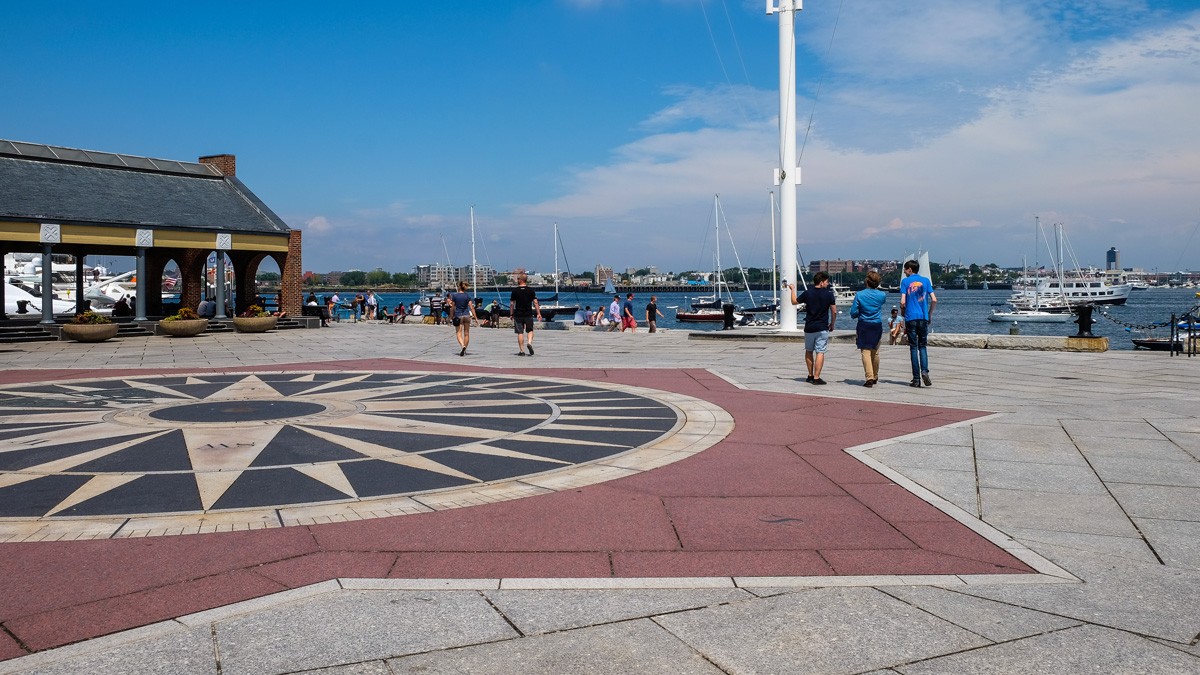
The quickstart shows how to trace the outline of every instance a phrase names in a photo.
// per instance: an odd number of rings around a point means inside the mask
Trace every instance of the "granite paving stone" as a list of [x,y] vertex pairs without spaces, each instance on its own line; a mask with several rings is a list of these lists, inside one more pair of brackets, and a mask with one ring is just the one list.
[[990,439],[977,437],[975,443],[976,456],[980,461],[991,460],[1045,464],[1086,465],[1086,461],[1075,446],[1067,440],[1056,442],[1021,441],[1008,439]]
[[655,618],[657,622],[727,672],[812,673],[855,673],[985,645],[988,640],[870,588],[822,589],[766,598],[757,601],[673,614]]
[[1193,460],[1183,461],[1162,461],[1148,462],[1145,458],[1129,457],[1100,456],[1088,458],[1097,475],[1107,483],[1125,483],[1195,488],[1200,489],[1200,463]]
[[[108,651],[93,652],[49,662],[44,661],[45,654],[37,654],[30,660],[37,664],[29,671],[44,675],[77,675],[81,673],[103,673],[110,675],[219,675],[211,628],[205,626],[193,629],[180,628],[167,634],[125,644]],[[22,667],[22,661],[0,663],[0,672],[9,667]]]
[[221,656],[223,675],[283,673],[373,660],[517,637],[517,633],[476,592],[362,591],[345,591],[334,595],[302,601],[216,624],[218,646]]
[[979,513],[978,477],[974,471],[957,471],[911,467],[897,467],[896,471],[918,484],[976,517]]
[[1200,670],[1200,659],[1155,643],[1140,636],[1094,626],[1080,626],[976,650],[896,667],[903,675],[922,675],[945,674],[964,675],[1002,673],[1020,674],[1097,672],[1175,675]]
[[977,463],[980,488],[995,488],[1021,491],[1025,490],[1049,493],[1056,493],[1082,495],[1106,495],[1107,491],[1103,483],[1096,475],[1091,468],[1085,465],[1046,464],[1023,462],[1013,462],[982,459]]
[[1003,529],[1013,527],[1056,530],[1118,536],[1130,536],[1135,534],[1135,530],[1121,509],[1108,494],[1090,495],[1079,495],[1019,490],[980,488],[983,516],[985,520]]
[[1200,571],[1200,521],[1166,520],[1134,517],[1134,521],[1143,536],[1166,566]]
[[742,589],[685,590],[649,589],[608,590],[607,591],[585,590],[516,591],[506,590],[492,590],[484,593],[500,612],[524,634],[546,633],[626,620],[691,609],[745,601],[754,596]]
[[624,675],[631,673],[718,675],[723,672],[653,621],[644,619],[529,637],[522,639],[394,659],[388,662],[395,674],[448,675],[490,675],[496,673],[578,673]]
[[926,436],[910,443],[898,443],[868,450],[867,454],[893,468],[905,468],[914,467],[954,471],[975,471],[974,452],[972,446],[944,445],[931,444]]
[[1200,488],[1114,483],[1108,485],[1111,492],[1128,514],[1133,517],[1188,521],[1200,522],[1200,510],[1194,506],[1200,502]]
[[941,588],[913,586],[896,586],[879,589],[885,593],[915,606],[940,618],[995,642],[1003,642],[1079,625],[1079,621],[987,600]]
[[1200,603],[1195,603],[1196,589],[1200,583],[1200,572],[1143,564],[1126,559],[1089,554],[1044,544],[1039,549],[1067,565],[1070,571],[1083,579],[1083,584],[1019,585],[996,586],[968,585],[959,590],[964,593],[1144,635],[1159,637],[1176,642],[1189,643],[1200,633]]
[[1112,557],[1121,557],[1148,564],[1156,564],[1158,560],[1145,541],[1136,531],[1126,536],[1112,536],[1022,528],[1007,528],[1006,533],[1023,544],[1035,549],[1041,549],[1040,544],[1053,544],[1059,549],[1066,549]]

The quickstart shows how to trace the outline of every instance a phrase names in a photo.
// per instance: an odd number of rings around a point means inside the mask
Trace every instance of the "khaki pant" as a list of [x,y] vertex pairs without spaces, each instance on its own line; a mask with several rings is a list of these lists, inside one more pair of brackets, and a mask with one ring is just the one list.
[[866,379],[869,380],[877,380],[879,372],[879,354],[878,346],[874,349],[870,350],[865,349],[860,350]]

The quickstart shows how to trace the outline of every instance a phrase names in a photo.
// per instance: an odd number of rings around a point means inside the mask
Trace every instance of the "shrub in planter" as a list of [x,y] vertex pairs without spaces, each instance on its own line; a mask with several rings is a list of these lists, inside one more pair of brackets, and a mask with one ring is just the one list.
[[77,315],[70,323],[63,325],[61,335],[68,339],[83,342],[100,342],[110,339],[116,335],[119,329],[118,324],[114,323],[107,317],[88,311]]
[[199,317],[195,311],[188,308],[181,308],[176,314],[165,318],[158,322],[158,333],[175,337],[193,337],[205,331],[208,326],[208,320]]

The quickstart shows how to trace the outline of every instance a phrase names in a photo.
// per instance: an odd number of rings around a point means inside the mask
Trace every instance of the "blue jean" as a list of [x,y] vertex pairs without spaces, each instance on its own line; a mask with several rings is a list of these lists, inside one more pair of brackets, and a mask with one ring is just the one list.
[[927,320],[914,319],[905,321],[906,332],[910,350],[910,356],[913,378],[916,379],[929,371],[927,350],[928,324]]

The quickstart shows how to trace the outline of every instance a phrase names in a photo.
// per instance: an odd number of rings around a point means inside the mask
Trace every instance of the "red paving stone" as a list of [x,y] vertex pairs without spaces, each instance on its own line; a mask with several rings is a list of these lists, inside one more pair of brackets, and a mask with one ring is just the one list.
[[399,554],[395,566],[387,576],[393,578],[446,578],[446,569],[454,569],[458,578],[535,578],[608,577],[613,575],[608,553],[599,551],[593,552],[510,552],[472,551],[468,552],[412,552]]
[[395,564],[397,555],[393,553],[371,552],[319,552],[266,564],[254,568],[255,572],[286,587],[295,588],[337,578],[384,578]]
[[664,499],[684,550],[700,551],[723,550],[776,550],[836,548],[916,548],[914,544],[884,520],[849,496],[820,496],[816,497],[685,497]]
[[25,616],[5,623],[5,627],[24,642],[26,646],[35,651],[56,647],[76,641],[148,624],[285,590],[284,586],[245,569],[66,608]]
[[[694,457],[641,474],[575,490],[474,507],[409,516],[248,532],[96,541],[0,544],[0,624],[0,660],[23,654],[21,645],[39,650],[337,577],[497,578],[504,577],[787,576],[889,574],[960,574],[1031,571],[1018,561],[843,452],[843,448],[977,417],[985,413],[938,408],[743,390],[705,370],[565,369],[514,371],[489,369],[473,372],[528,374],[649,387],[701,398],[721,406],[734,417],[735,428],[727,439]],[[232,368],[236,371],[321,370],[402,370],[472,372],[468,368],[388,359]],[[163,368],[120,371],[92,369],[0,372],[0,384],[189,371]]]
[[826,576],[834,574],[833,569],[815,550],[791,550],[787,551],[724,551],[620,552],[612,553],[612,564],[615,577],[671,577],[694,576],[706,577],[757,576]]

